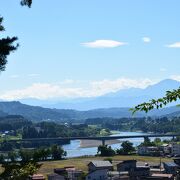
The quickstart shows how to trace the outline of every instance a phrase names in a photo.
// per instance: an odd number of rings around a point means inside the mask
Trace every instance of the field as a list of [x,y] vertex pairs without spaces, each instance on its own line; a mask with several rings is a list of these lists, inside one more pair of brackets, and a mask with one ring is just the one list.
[[[74,158],[65,160],[57,161],[49,161],[41,163],[43,164],[39,170],[38,173],[42,173],[43,175],[47,176],[47,174],[53,173],[53,169],[56,168],[62,168],[66,166],[75,166],[76,168],[84,171],[87,172],[87,165],[90,161],[95,160],[103,160],[107,158],[108,157],[82,157],[80,158]],[[118,161],[126,160],[135,159],[138,161],[145,162],[153,162],[158,163],[160,162],[160,158],[159,157],[155,157],[139,156],[133,155],[135,156],[117,156],[111,157],[113,161],[113,165],[115,165],[117,162]],[[162,162],[172,161],[172,159],[168,158],[162,158]]]

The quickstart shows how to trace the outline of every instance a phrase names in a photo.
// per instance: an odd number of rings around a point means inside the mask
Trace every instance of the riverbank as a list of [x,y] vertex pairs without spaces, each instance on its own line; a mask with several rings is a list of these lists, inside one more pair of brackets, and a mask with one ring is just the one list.
[[[84,148],[95,147],[99,147],[97,146],[102,145],[102,141],[98,140],[81,140],[80,143],[80,148]],[[108,145],[116,144],[120,143],[120,140],[107,140],[105,141],[106,145]]]

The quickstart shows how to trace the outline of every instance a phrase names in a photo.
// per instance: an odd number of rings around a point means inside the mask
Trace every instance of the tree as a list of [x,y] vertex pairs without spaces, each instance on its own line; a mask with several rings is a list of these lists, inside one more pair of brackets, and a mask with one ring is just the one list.
[[145,111],[146,113],[151,110],[155,108],[157,108],[158,109],[163,107],[167,105],[167,104],[177,100],[180,99],[180,87],[177,89],[175,89],[171,91],[167,91],[165,96],[161,98],[157,99],[153,99],[148,102],[145,102],[136,106],[135,107],[130,109],[133,113],[133,114],[138,111]]
[[35,162],[29,162],[27,163],[6,163],[1,166],[5,169],[4,170],[3,172],[0,176],[0,179],[5,180],[21,180],[26,179],[30,176],[28,175],[32,175],[37,172],[37,171],[40,167],[41,165]]
[[133,147],[133,143],[132,143],[129,141],[125,141],[121,144],[122,148],[118,149],[117,152],[119,154],[125,154],[126,155],[131,153],[135,151],[135,148]]
[[22,162],[25,163],[31,161],[33,158],[33,152],[30,150],[25,150],[21,149],[19,152],[19,157],[20,157]]
[[108,145],[102,146],[104,145],[100,145],[99,147],[98,145],[98,152],[97,153],[101,155],[99,156],[111,156],[115,155],[115,151],[110,147],[112,146],[106,146]]
[[[16,50],[17,50],[17,49],[19,45],[19,44],[14,45],[14,43],[19,39],[16,37],[11,37],[13,38],[7,37],[5,38],[0,39],[0,71],[4,71],[7,63],[7,56],[11,54],[10,53]],[[3,17],[0,17],[0,32],[5,31],[5,29],[3,25],[2,26],[3,21]]]
[[[7,56],[11,54],[10,53],[14,52],[18,48],[19,44],[15,44],[14,46],[14,43],[19,39],[16,37],[8,37],[0,39],[0,72],[5,70],[5,69],[7,62]],[[21,0],[20,3],[23,6],[28,6],[30,8],[32,4],[32,0]],[[5,29],[3,25],[2,26],[3,18],[4,17],[0,17],[0,32],[5,31]]]
[[147,137],[145,137],[144,140],[144,142],[139,145],[142,146],[155,146],[155,143],[154,142],[150,142],[152,141]]
[[52,146],[50,152],[51,150],[52,159],[57,160],[63,159],[61,158],[67,155],[66,151],[64,151],[61,147],[57,145],[54,145]]
[[28,6],[30,8],[32,4],[32,0],[21,0],[20,4],[23,6]]

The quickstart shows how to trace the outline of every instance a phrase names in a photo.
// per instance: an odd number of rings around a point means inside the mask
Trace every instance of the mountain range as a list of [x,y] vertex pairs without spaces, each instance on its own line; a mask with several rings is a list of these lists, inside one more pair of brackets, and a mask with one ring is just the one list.
[[[153,98],[158,98],[164,96],[166,91],[169,90],[176,89],[180,87],[180,82],[171,79],[168,79],[164,80],[159,82],[159,83],[149,86],[148,87],[144,89],[136,88],[123,89],[113,93],[109,93],[102,96],[89,98],[81,98],[64,101],[52,100],[53,101],[48,100],[26,99],[24,99],[20,100],[20,102],[31,105],[37,105],[48,108],[67,109],[72,109],[84,111],[95,109],[103,108],[122,107],[133,107],[138,104],[148,101]],[[176,104],[172,102],[171,106]]]
[[[103,96],[95,98],[81,99],[72,100],[72,102],[66,103],[59,102],[59,103],[53,105],[52,103],[45,106],[49,107],[44,107],[28,105],[18,101],[4,102],[0,102],[0,116],[13,115],[21,115],[30,120],[37,121],[48,120],[52,120],[61,122],[74,121],[81,121],[88,118],[107,117],[117,118],[126,117],[132,117],[132,114],[129,110],[129,108],[134,106],[145,101],[147,101],[152,98],[156,98],[164,96],[165,91],[175,89],[180,86],[180,82],[168,79],[160,82],[158,84],[152,85],[144,89],[133,88],[125,90],[121,90],[117,92],[113,93],[107,94]],[[147,115],[142,112],[137,112],[134,117],[153,116],[180,116],[180,108],[175,106],[168,107],[158,110],[154,110],[150,111]],[[43,102],[41,101],[32,100],[37,104]]]

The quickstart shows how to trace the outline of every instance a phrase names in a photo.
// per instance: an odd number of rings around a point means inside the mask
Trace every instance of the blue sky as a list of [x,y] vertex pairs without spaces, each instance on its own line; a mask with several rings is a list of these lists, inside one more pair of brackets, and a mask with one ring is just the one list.
[[144,0],[113,0],[109,1],[103,0],[87,0],[65,1],[53,0],[53,4],[51,0],[34,0],[32,8],[21,7],[18,0],[5,0],[0,2],[0,10],[1,14],[4,18],[4,25],[7,31],[0,36],[11,36],[15,35],[19,37],[20,48],[8,58],[9,62],[7,66],[6,71],[1,73],[0,78],[1,87],[0,92],[0,99],[36,98],[45,99],[57,97],[73,97],[96,96],[126,88],[133,87],[145,87],[150,84],[154,83],[163,79],[170,78],[180,80],[180,74],[179,70],[180,64],[180,20],[180,13],[179,9],[180,5],[180,1],[176,0],[160,0],[156,1]]

